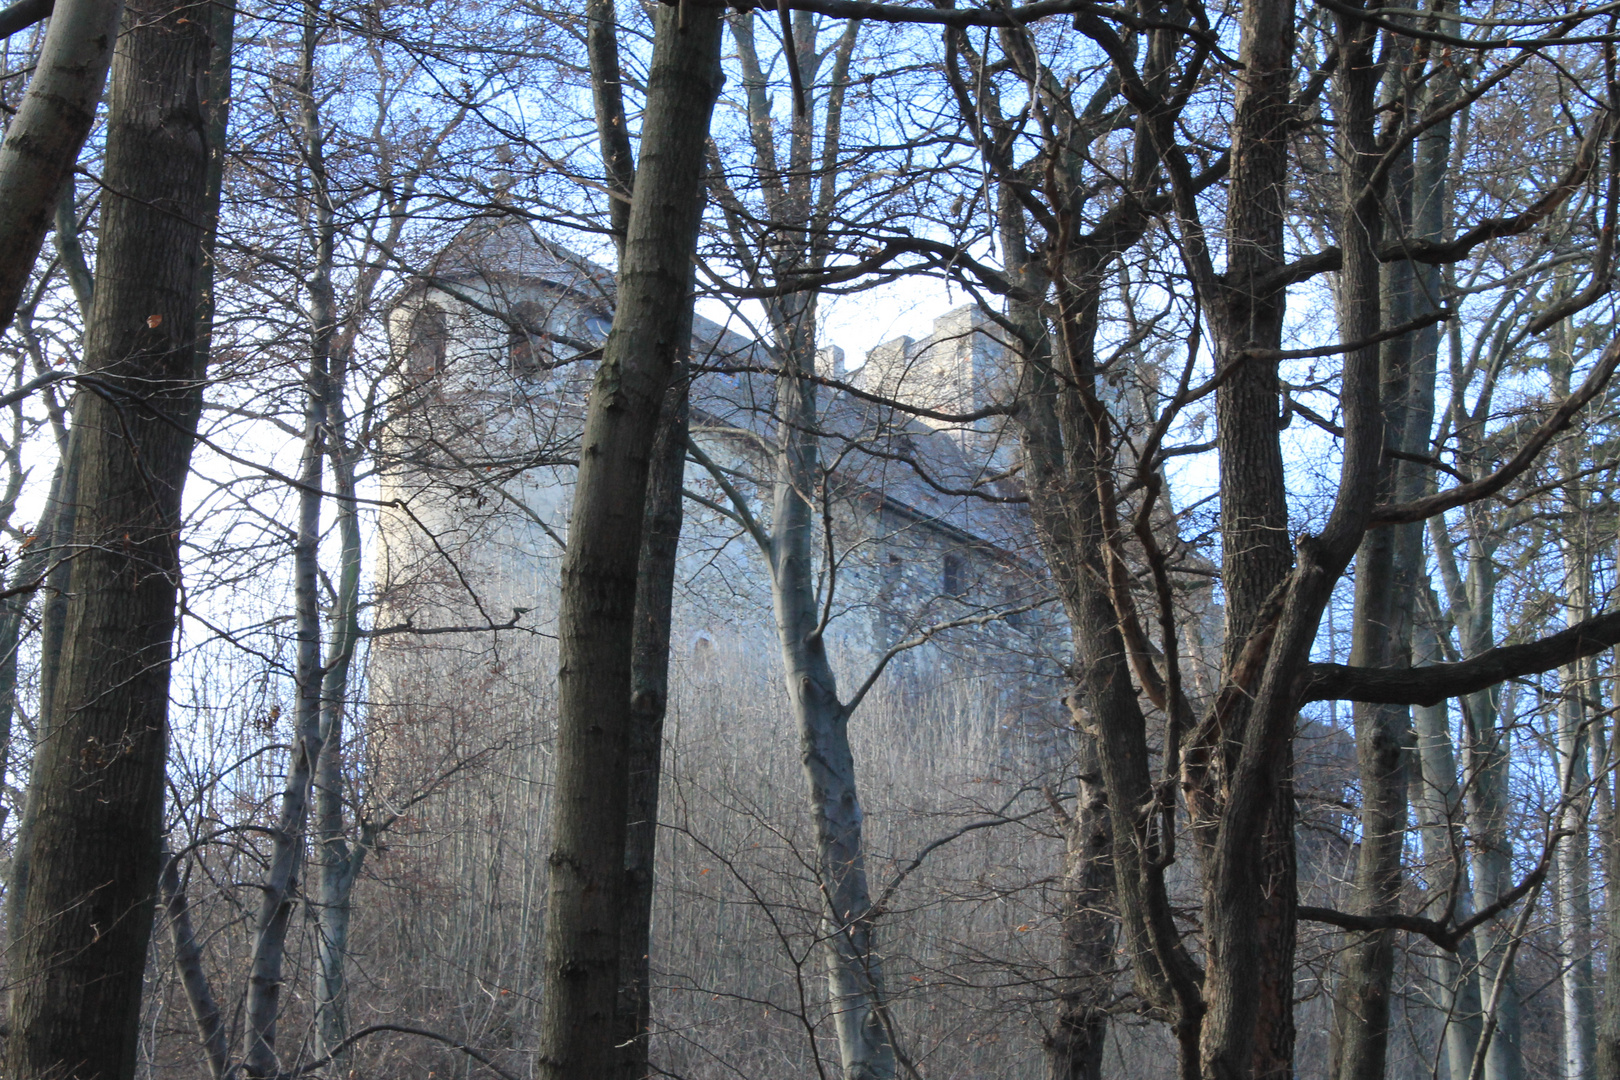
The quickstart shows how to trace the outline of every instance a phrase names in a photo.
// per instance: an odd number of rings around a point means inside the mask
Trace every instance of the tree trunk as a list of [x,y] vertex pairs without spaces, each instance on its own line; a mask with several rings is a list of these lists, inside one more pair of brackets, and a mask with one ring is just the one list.
[[1107,913],[1113,899],[1112,840],[1107,800],[1095,738],[1083,730],[1078,713],[1074,723],[1078,757],[1079,790],[1073,815],[1063,823],[1066,841],[1061,919],[1063,952],[1058,1015],[1046,1043],[1046,1080],[1101,1080],[1108,1019],[1106,1004],[1112,996],[1114,923]]
[[299,85],[306,158],[310,168],[316,227],[315,269],[309,284],[310,352],[304,376],[304,439],[298,479],[298,516],[293,548],[295,648],[295,692],[292,745],[272,843],[271,862],[263,880],[245,1003],[246,1037],[245,1072],[253,1080],[277,1076],[282,1069],[277,1043],[287,937],[305,856],[306,830],[316,769],[323,751],[323,683],[326,675],[322,654],[319,548],[332,390],[329,377],[330,353],[335,318],[331,275],[333,244],[330,201],[322,165],[322,139],[313,86],[315,57],[321,31],[316,7],[305,5]]
[[675,365],[690,345],[691,268],[701,214],[708,121],[719,87],[720,11],[713,7],[659,8],[635,196],[619,271],[616,315],[589,400],[561,586],[556,773],[541,1010],[541,1075],[559,1080],[608,1075],[613,1068],[628,819],[628,748],[635,721],[632,691],[636,588],[649,469],[661,405]]
[[[35,750],[48,738],[52,721],[75,560],[70,558],[78,510],[77,484],[80,458],[73,450],[73,434],[69,435],[67,454],[59,467],[59,476],[53,479],[54,508],[49,502],[45,511],[51,523],[50,536],[40,535],[40,542],[51,545],[42,551],[49,561],[41,609],[38,707],[36,713]],[[23,912],[31,878],[37,788],[31,781],[25,792],[12,861],[6,899],[7,930],[14,945],[26,924]]]
[[[0,149],[0,329],[9,326],[80,150],[92,126],[113,57],[124,6],[121,0],[57,0],[23,103],[7,127]],[[156,10],[149,4],[140,4],[141,11]]]
[[[1262,0],[1244,7],[1240,26],[1243,73],[1237,76],[1228,208],[1228,292],[1212,319],[1218,364],[1239,366],[1217,392],[1223,583],[1226,593],[1226,667],[1229,677],[1251,635],[1258,630],[1267,601],[1287,577],[1292,563],[1278,422],[1280,391],[1275,361],[1237,359],[1245,350],[1281,347],[1284,289],[1261,284],[1281,265],[1294,37],[1294,6],[1290,0]],[[1293,949],[1296,882],[1292,871],[1293,805],[1289,777],[1291,756],[1277,749],[1284,759],[1272,762],[1257,783],[1263,788],[1261,814],[1242,846],[1227,860],[1206,840],[1207,1011],[1201,1039],[1201,1070],[1206,1080],[1289,1075],[1292,1067]],[[1239,748],[1253,719],[1245,702],[1238,702],[1225,720],[1225,747]],[[1216,761],[1217,784],[1238,770],[1238,762],[1224,747]],[[1228,803],[1214,842],[1234,816]]]
[[[1416,767],[1412,771],[1413,797],[1419,823],[1426,883],[1431,906],[1424,914],[1439,920],[1449,913],[1454,921],[1466,920],[1473,913],[1462,825],[1464,816],[1463,799],[1452,746],[1448,703],[1415,709]],[[1432,961],[1437,994],[1436,1006],[1443,1017],[1442,1044],[1449,1077],[1466,1079],[1480,1035],[1480,1001],[1475,969],[1478,959],[1471,936],[1460,943],[1456,954],[1440,950]],[[1440,647],[1432,626],[1420,623],[1414,630],[1414,658],[1420,665],[1440,662]]]
[[[1559,824],[1566,834],[1556,854],[1555,881],[1563,1029],[1563,1080],[1590,1080],[1595,1041],[1589,859],[1586,802],[1578,798],[1565,805]],[[1557,736],[1557,765],[1560,775],[1569,777],[1573,790],[1586,791],[1591,782],[1588,754],[1588,701],[1595,682],[1590,658],[1561,667]],[[1563,546],[1566,624],[1574,625],[1591,615],[1591,521],[1586,510],[1590,502],[1585,483],[1572,478],[1564,488],[1565,519]],[[1553,393],[1568,395],[1570,377],[1565,322],[1553,340],[1550,370]],[[1586,457],[1585,440],[1575,435],[1561,453],[1560,470],[1565,477],[1579,477]]]
[[[1401,909],[1403,881],[1402,859],[1407,825],[1412,726],[1408,706],[1353,704],[1362,799],[1361,832],[1350,911],[1375,917],[1393,915]],[[1415,522],[1368,532],[1357,555],[1352,664],[1394,668],[1410,666],[1416,586],[1424,570],[1423,524]],[[1433,422],[1436,336],[1432,333],[1391,339],[1381,349],[1381,394],[1386,446],[1379,500],[1405,502],[1426,493],[1428,475],[1412,461],[1395,458],[1394,453],[1425,454]],[[1341,1053],[1333,1072],[1339,1080],[1382,1080],[1387,1066],[1396,932],[1386,930],[1359,936],[1344,953],[1334,1021]],[[1427,308],[1412,263],[1402,261],[1382,267],[1382,324],[1388,329],[1406,324]],[[1403,233],[1411,231],[1417,178],[1414,152],[1403,152],[1391,172],[1387,205],[1392,224]],[[1404,61],[1389,70],[1405,71]],[[1346,327],[1345,339],[1357,336]]]
[[773,516],[773,602],[787,690],[798,723],[801,758],[808,785],[816,838],[818,873],[824,900],[822,931],[837,1036],[845,1080],[886,1080],[895,1074],[895,1054],[882,1014],[883,968],[876,953],[870,893],[864,860],[863,819],[848,734],[849,715],[841,702],[821,631],[815,563],[819,521],[808,496],[822,488],[817,443],[817,397],[814,376],[813,346],[802,313],[777,320],[790,331],[787,344],[777,351],[785,370],[777,382],[777,407],[781,418]]
[[[1074,691],[1081,709],[1074,711],[1083,737],[1093,738],[1108,811],[1114,893],[1137,992],[1155,1013],[1172,1023],[1180,1047],[1180,1077],[1196,1076],[1203,1002],[1194,965],[1182,945],[1165,886],[1166,838],[1154,835],[1157,792],[1146,747],[1146,721],[1131,674],[1117,616],[1108,592],[1099,477],[1105,468],[1091,415],[1073,391],[1095,384],[1094,342],[1098,293],[1094,290],[1072,297],[1062,313],[1061,368],[1043,317],[1031,302],[1013,301],[1008,309],[1018,330],[1020,358],[1019,399],[1027,405],[1017,418],[1037,537],[1050,567],[1075,640]],[[1051,283],[1045,266],[1030,258],[1015,193],[1003,187],[1000,231],[1010,270],[1027,295],[1044,297]]]
[[633,663],[632,726],[628,742],[628,791],[629,813],[625,865],[624,919],[621,932],[618,1011],[615,1043],[620,1051],[617,1080],[646,1080],[650,1031],[650,960],[664,719],[668,700],[668,672],[673,595],[683,511],[683,489],[688,431],[688,383],[683,371],[666,393],[652,458],[637,584]]
[[[363,824],[360,840],[351,846],[345,838],[344,802],[346,787],[343,723],[347,706],[351,664],[359,636],[361,537],[355,493],[354,459],[345,439],[341,380],[334,378],[329,390],[328,412],[332,433],[331,453],[341,560],[333,617],[334,631],[322,682],[320,732],[321,751],[314,778],[316,849],[313,904],[318,937],[315,1000],[318,1054],[333,1054],[347,1036],[346,964],[353,887],[372,844]],[[346,1062],[338,1059],[334,1067],[341,1073]]]
[[[51,485],[33,536],[16,565],[9,582],[11,589],[23,589],[47,577],[55,559],[60,559],[63,526],[71,521],[70,513],[64,506],[64,482],[66,475],[66,462],[59,462],[53,474]],[[24,621],[34,593],[23,592],[0,602],[0,768],[9,763],[13,723],[16,711],[18,661]],[[10,811],[9,806],[0,806],[0,828],[4,825]]]
[[69,1075],[88,1080],[130,1077],[135,1067],[142,983],[160,864],[170,649],[175,623],[181,497],[200,407],[201,373],[196,339],[206,221],[208,154],[199,89],[207,70],[210,46],[208,21],[187,17],[193,6],[143,2],[130,5],[130,26],[114,68],[104,180],[107,187],[98,250],[98,282],[86,339],[86,370],[107,386],[104,392],[81,391],[75,407],[70,466],[78,469],[73,593],[68,597],[61,662],[30,781],[32,822],[24,858],[33,866],[16,928],[7,1074],[17,1080]]
[[[844,1080],[887,1080],[895,1075],[897,1059],[884,1002],[884,969],[876,948],[876,923],[864,860],[864,819],[848,732],[851,711],[842,703],[826,647],[815,555],[819,545],[818,511],[813,501],[824,488],[818,441],[816,294],[795,291],[766,303],[777,369],[777,432],[770,465],[774,472],[773,514],[768,531],[754,530],[772,574],[772,601],[788,699],[795,720],[817,847],[817,878],[822,900],[822,947]],[[848,67],[859,28],[857,19],[846,24],[835,48],[817,50],[815,25],[809,13],[799,12],[785,41],[801,83],[816,84],[822,63],[833,60],[824,107],[821,164],[816,163],[815,127],[807,98],[795,110],[784,162],[779,160],[767,80],[756,50],[752,25],[744,19],[733,24],[756,165],[765,178],[763,196],[777,238],[764,272],[755,271],[756,284],[822,269],[828,256]],[[735,249],[746,252],[749,240],[733,232]]]
[[[1464,698],[1471,735],[1466,747],[1466,770],[1471,780],[1468,803],[1468,830],[1473,839],[1472,854],[1473,901],[1475,909],[1489,906],[1513,886],[1512,843],[1508,828],[1510,763],[1509,732],[1501,719],[1499,686]],[[1491,647],[1496,577],[1490,543],[1483,534],[1488,525],[1477,520],[1473,525],[1477,534],[1470,544],[1468,581],[1469,605],[1464,612],[1464,656],[1476,655]],[[1504,978],[1484,1067],[1484,1080],[1523,1080],[1523,1065],[1520,1050],[1520,1017],[1516,981],[1510,969]],[[1479,962],[1476,969],[1481,1003],[1488,1002],[1510,946],[1511,917],[1503,914],[1474,932]]]
[[[1620,1075],[1620,903],[1615,900],[1616,883],[1620,883],[1620,790],[1620,776],[1611,770],[1598,781],[1598,800],[1601,844],[1606,892],[1607,961],[1593,1057],[1593,1076],[1602,1080]],[[1617,740],[1615,724],[1612,719],[1606,725],[1600,721],[1594,729],[1594,738],[1607,727],[1605,746],[1595,746],[1594,758],[1605,761],[1615,752]]]
[[[618,1051],[617,1080],[643,1080],[648,1075],[651,1025],[651,946],[664,718],[668,700],[668,673],[673,591],[684,505],[683,486],[689,430],[689,382],[683,366],[665,395],[649,468],[646,509],[637,576],[632,665],[632,723],[627,742],[628,808],[625,860],[624,918],[621,932],[615,1042]],[[608,180],[611,229],[622,260],[634,184],[634,161],[623,101],[615,6],[611,0],[591,0],[587,7],[589,52],[600,150]],[[690,319],[676,333],[677,341],[691,338]]]
[[179,873],[178,859],[165,856],[160,882],[160,889],[170,925],[170,935],[175,961],[198,1034],[213,1080],[224,1080],[229,1066],[229,1046],[222,1015],[203,968],[203,951],[191,921],[189,900]]

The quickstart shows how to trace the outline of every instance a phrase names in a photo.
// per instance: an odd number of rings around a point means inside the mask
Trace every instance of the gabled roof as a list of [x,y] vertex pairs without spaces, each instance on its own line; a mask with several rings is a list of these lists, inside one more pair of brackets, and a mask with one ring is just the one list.
[[432,277],[453,281],[514,281],[539,282],[578,294],[586,303],[611,307],[615,293],[613,272],[589,259],[540,236],[530,223],[513,217],[483,215],[466,225],[435,259]]

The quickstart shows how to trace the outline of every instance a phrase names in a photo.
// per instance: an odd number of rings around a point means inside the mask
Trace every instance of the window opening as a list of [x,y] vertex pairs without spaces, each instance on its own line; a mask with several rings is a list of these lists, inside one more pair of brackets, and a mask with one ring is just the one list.
[[515,305],[509,317],[511,321],[507,348],[509,373],[518,378],[537,378],[555,364],[551,338],[545,331],[546,320],[545,313],[537,303],[524,302]]
[[408,377],[414,380],[426,380],[444,371],[448,340],[448,332],[444,312],[435,305],[424,303],[416,311],[411,321],[406,352],[406,370]]

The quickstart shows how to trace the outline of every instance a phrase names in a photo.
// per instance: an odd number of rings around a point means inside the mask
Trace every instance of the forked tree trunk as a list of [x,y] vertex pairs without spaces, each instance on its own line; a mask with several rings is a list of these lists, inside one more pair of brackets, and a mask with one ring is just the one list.
[[628,818],[628,748],[635,721],[632,692],[636,591],[649,469],[661,405],[676,363],[690,346],[691,269],[701,214],[708,120],[719,89],[720,9],[696,6],[658,9],[637,182],[619,273],[615,319],[589,400],[561,582],[556,773],[541,1005],[541,1075],[556,1080],[608,1076],[613,1070]]
[[[774,492],[769,530],[754,521],[750,529],[770,566],[773,609],[787,692],[794,717],[816,839],[822,942],[842,1074],[845,1080],[888,1080],[895,1075],[897,1057],[884,1005],[884,970],[876,945],[876,922],[864,859],[864,817],[849,738],[850,709],[841,701],[826,647],[816,557],[820,538],[815,500],[825,481],[819,456],[814,293],[795,291],[767,302],[778,374],[776,412],[779,422],[771,457]],[[822,268],[828,256],[844,96],[859,23],[851,20],[834,48],[818,52],[810,15],[800,12],[785,47],[794,50],[800,79],[815,88],[824,62],[832,60],[825,103],[821,164],[817,165],[809,98],[795,111],[786,162],[778,162],[776,145],[763,135],[774,125],[764,69],[760,65],[751,24],[741,19],[734,26],[757,167],[766,175],[765,201],[779,235],[768,269],[777,279]],[[731,495],[740,518],[753,519],[740,494]],[[748,240],[733,232],[736,248],[745,251]]]
[[[615,1068],[616,1080],[643,1080],[648,1075],[651,1026],[651,949],[663,728],[668,699],[668,673],[673,591],[684,506],[683,485],[689,429],[689,376],[682,366],[665,395],[652,454],[637,580],[632,679],[633,722],[628,739],[627,761],[629,818],[626,835],[624,917],[620,943],[619,982],[614,1041],[619,1053]],[[634,182],[634,162],[622,92],[615,5],[611,0],[592,0],[587,6],[587,36],[600,150],[608,181],[611,229],[622,260]],[[690,320],[677,339],[688,340],[691,332]]]
[[87,330],[85,368],[104,388],[79,392],[69,457],[78,474],[73,591],[67,600],[64,641],[45,738],[39,744],[30,781],[32,826],[26,842],[32,871],[16,929],[6,1075],[21,1080],[68,1075],[85,1080],[112,1080],[134,1074],[144,966],[160,866],[170,653],[176,615],[181,497],[200,409],[201,379],[197,333],[207,219],[208,152],[200,94],[210,56],[209,21],[194,17],[193,5],[143,1],[130,5],[130,28],[115,63],[109,112],[97,289]]
[[[1375,917],[1392,915],[1401,909],[1403,879],[1402,859],[1409,807],[1412,736],[1411,710],[1404,705],[1353,705],[1362,796],[1361,835],[1350,910]],[[1423,524],[1414,522],[1368,532],[1357,555],[1352,664],[1397,668],[1411,665],[1416,586],[1424,570]],[[1387,448],[1379,499],[1404,503],[1425,493],[1429,476],[1417,465],[1394,454],[1425,455],[1433,422],[1437,335],[1431,329],[1385,342],[1381,351],[1381,392]],[[1387,1068],[1397,932],[1386,930],[1358,936],[1342,955],[1340,991],[1336,996],[1334,1022],[1340,1054],[1335,1070],[1337,1080],[1381,1080]],[[1391,172],[1386,203],[1389,224],[1405,234],[1423,226],[1414,220],[1424,203],[1432,200],[1439,179],[1419,170],[1415,151],[1402,152]],[[1382,268],[1382,324],[1398,327],[1429,311],[1435,293],[1422,290],[1412,263],[1397,261]],[[1397,95],[1405,90],[1392,78],[1384,82]]]
[[818,490],[822,482],[818,462],[816,384],[799,373],[814,376],[813,350],[807,344],[787,349],[786,371],[778,380],[777,407],[782,418],[773,514],[773,601],[787,689],[798,723],[801,760],[809,789],[823,906],[822,931],[836,1031],[845,1080],[887,1080],[895,1075],[895,1054],[882,1012],[883,968],[875,947],[875,928],[864,854],[862,809],[848,732],[849,714],[841,702],[820,625],[815,558],[819,520],[807,495]]
[[[1035,527],[1074,637],[1076,722],[1089,725],[1078,737],[1092,741],[1108,817],[1110,871],[1125,953],[1130,957],[1137,994],[1174,1027],[1180,1057],[1178,1075],[1187,1080],[1197,1075],[1198,1034],[1203,1004],[1195,966],[1182,945],[1164,882],[1165,838],[1155,836],[1155,781],[1146,749],[1146,722],[1133,680],[1115,609],[1108,593],[1099,475],[1105,468],[1091,414],[1076,391],[1097,382],[1094,348],[1098,294],[1093,288],[1060,312],[1063,329],[1059,350],[1055,350],[1044,317],[1032,302],[1013,300],[1008,309],[1017,330],[1019,357],[1020,440]],[[1028,296],[1043,297],[1052,283],[1045,265],[1031,258],[1016,194],[1007,187],[1001,192],[1001,239],[1013,278]],[[1071,959],[1096,963],[1108,958],[1095,944],[1071,952]],[[1111,976],[1106,967],[1073,971],[1072,977],[1098,984]],[[1072,1057],[1059,1064],[1049,1051],[1048,1072],[1071,1065]]]

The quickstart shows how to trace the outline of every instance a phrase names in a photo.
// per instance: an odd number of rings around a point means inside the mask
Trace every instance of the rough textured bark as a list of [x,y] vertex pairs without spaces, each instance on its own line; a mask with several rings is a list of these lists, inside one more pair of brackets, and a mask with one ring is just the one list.
[[[1035,305],[1017,300],[1008,305],[1018,332],[1020,359],[1020,438],[1036,531],[1074,635],[1076,712],[1082,739],[1093,739],[1109,817],[1113,885],[1125,950],[1130,957],[1137,993],[1174,1027],[1180,1048],[1180,1076],[1196,1076],[1198,1035],[1203,1006],[1196,966],[1183,948],[1164,883],[1165,839],[1154,835],[1157,788],[1147,749],[1146,720],[1131,674],[1116,612],[1107,590],[1103,515],[1099,500],[1099,444],[1090,412],[1069,391],[1095,381],[1096,290],[1070,299],[1058,352]],[[1044,296],[1051,282],[1044,265],[1030,258],[1014,193],[1002,189],[1001,237],[1011,273],[1028,296]],[[1100,969],[1086,974],[1101,979]]]
[[[1223,583],[1226,593],[1226,669],[1230,679],[1251,636],[1260,629],[1267,603],[1293,565],[1278,428],[1280,393],[1276,362],[1240,358],[1246,350],[1280,348],[1284,306],[1283,288],[1261,284],[1281,265],[1294,38],[1294,5],[1288,0],[1262,0],[1244,7],[1240,23],[1242,72],[1237,78],[1228,207],[1227,289],[1211,318],[1218,363],[1241,365],[1217,392]],[[1232,751],[1265,736],[1247,730],[1260,721],[1238,700],[1223,721],[1225,746],[1214,761],[1216,781],[1230,792],[1219,810],[1221,824],[1199,821],[1206,840],[1207,1011],[1201,1038],[1201,1070],[1208,1079],[1286,1076],[1291,1069],[1294,876],[1292,868],[1293,812],[1287,747],[1271,746],[1252,808],[1237,806],[1236,785],[1225,779],[1241,767]],[[1248,833],[1242,849],[1219,850],[1222,833],[1233,843],[1232,825]]]
[[689,347],[691,266],[701,212],[707,124],[719,87],[720,13],[716,8],[659,9],[637,181],[619,273],[615,319],[587,408],[561,591],[556,769],[541,1011],[541,1075],[560,1080],[609,1075],[613,1065],[628,804],[627,749],[635,719],[632,704],[632,664],[636,587],[649,464],[661,404],[675,364]]
[[[1170,717],[1163,746],[1177,745],[1190,720],[1174,659],[1178,639],[1172,619],[1160,625],[1169,643],[1165,675],[1157,676],[1140,642],[1127,649],[1121,626],[1133,601],[1116,548],[1120,540],[1118,478],[1112,425],[1132,424],[1130,415],[1107,416],[1119,399],[1102,378],[1095,352],[1099,306],[1111,264],[1142,237],[1159,166],[1153,131],[1163,115],[1137,118],[1134,156],[1118,197],[1084,235],[1070,233],[1067,215],[1095,190],[1084,149],[1113,115],[1118,87],[1104,87],[1081,109],[1070,105],[1068,87],[1044,66],[1026,31],[1004,31],[1001,45],[1021,80],[1043,87],[1043,103],[1053,114],[1046,137],[1077,152],[1051,152],[1062,168],[1024,168],[1013,160],[1008,132],[1017,125],[1003,116],[985,65],[965,35],[947,35],[947,73],[963,116],[980,129],[978,149],[999,180],[999,230],[1009,282],[1008,329],[1019,359],[1018,426],[1032,517],[1074,638],[1073,708],[1084,757],[1095,761],[1107,815],[1112,881],[1122,951],[1129,957],[1137,991],[1153,1015],[1172,1024],[1179,1044],[1180,1076],[1196,1076],[1199,1026],[1203,1011],[1199,970],[1183,947],[1168,899],[1163,872],[1174,860],[1174,754],[1166,755],[1164,777],[1153,776],[1144,712],[1134,674],[1154,679]],[[1096,1067],[1104,1020],[1088,1005],[1110,991],[1115,974],[1107,941],[1115,933],[1102,921],[1072,910],[1065,915],[1065,949],[1074,1000],[1061,1002],[1057,1037],[1047,1042],[1049,1074]],[[1165,93],[1179,37],[1169,25],[1148,36],[1143,82]],[[1034,191],[1056,214],[1029,207]],[[1039,241],[1028,238],[1026,219],[1044,231]],[[1107,42],[1106,27],[1087,30]]]
[[[673,592],[684,504],[683,485],[689,429],[689,383],[680,371],[665,396],[651,458],[645,516],[637,576],[632,681],[633,724],[628,739],[627,761],[629,818],[626,834],[624,916],[620,945],[619,984],[614,1041],[620,1053],[614,1070],[618,1080],[642,1080],[648,1075],[651,1026],[651,943],[664,720],[668,701],[668,671]],[[588,45],[600,150],[608,180],[611,228],[622,259],[634,183],[634,162],[623,102],[615,7],[611,0],[592,0],[588,7]],[[690,321],[676,333],[682,341],[690,337]]]
[[191,6],[141,2],[130,6],[130,30],[122,39],[112,79],[97,287],[86,337],[86,368],[106,389],[78,394],[70,454],[78,469],[73,590],[67,601],[64,643],[50,711],[31,775],[30,877],[16,932],[6,1073],[17,1078],[72,1076],[89,1080],[133,1075],[143,971],[159,872],[170,649],[175,625],[180,501],[202,392],[196,340],[201,285],[208,161],[199,91],[210,57],[207,21],[185,17]]
[[1112,994],[1114,923],[1107,913],[1113,899],[1112,840],[1107,798],[1094,738],[1083,730],[1076,715],[1079,789],[1073,814],[1062,820],[1066,841],[1063,881],[1062,934],[1063,951],[1058,1015],[1045,1043],[1047,1080],[1102,1080],[1108,1018],[1105,1007]]
[[57,206],[60,195],[92,125],[113,56],[124,8],[122,0],[61,0],[56,5],[22,105],[8,125],[0,149],[0,329],[10,324]]

